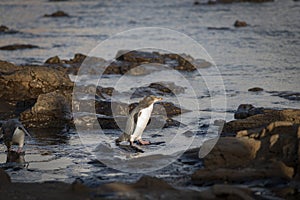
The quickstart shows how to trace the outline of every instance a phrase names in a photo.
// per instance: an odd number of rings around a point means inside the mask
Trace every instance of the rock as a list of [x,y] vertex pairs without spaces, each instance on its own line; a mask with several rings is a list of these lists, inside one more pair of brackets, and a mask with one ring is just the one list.
[[288,167],[283,163],[279,161],[270,161],[253,165],[246,166],[242,168],[230,168],[222,167],[214,169],[206,168],[198,170],[192,174],[192,180],[193,184],[200,186],[204,186],[216,184],[233,183],[245,184],[251,181],[263,180],[270,179],[274,179],[291,180],[294,173],[294,168]]
[[11,182],[10,176],[2,169],[0,167],[0,191],[3,187],[4,186],[10,184]]
[[7,26],[1,25],[0,28],[0,32],[7,32],[9,29]]
[[247,25],[248,24],[244,21],[242,21],[236,20],[234,24],[235,27],[246,27]]
[[157,96],[169,95],[173,96],[177,94],[184,93],[185,89],[183,87],[175,85],[175,83],[171,82],[154,82],[156,83],[152,83],[146,87],[132,88],[130,89],[133,90],[133,89],[135,90],[132,94],[131,98],[142,98],[146,96],[152,95]]
[[57,56],[52,57],[48,58],[45,62],[47,64],[60,64],[61,62],[60,58]]
[[199,5],[200,4],[199,1],[194,1],[194,5]]
[[275,0],[211,0],[208,2],[223,3],[235,3],[244,2],[257,3],[272,2]]
[[65,127],[65,125],[69,123],[72,118],[72,114],[70,106],[70,100],[66,96],[59,92],[56,91],[45,94],[40,94],[35,104],[32,108],[21,113],[21,119],[22,123],[29,127],[44,127],[42,128],[49,127],[54,128]]
[[[112,62],[105,72],[107,74],[125,74],[130,70],[142,64],[161,64],[156,66],[156,68],[161,67],[160,65],[167,65],[167,66],[177,70],[188,71],[194,71],[200,67],[208,67],[212,64],[204,60],[199,59],[195,60],[191,56],[183,54],[161,54],[157,52],[152,52],[132,51],[122,50],[117,53],[116,57],[116,61]],[[147,73],[143,71],[138,73],[139,74]]]
[[[239,168],[244,167],[250,164],[256,157],[257,152],[261,146],[261,142],[253,139],[240,138],[228,137],[220,137],[217,143],[212,150],[207,156],[203,158],[203,162],[205,167],[210,169],[214,169],[222,167],[229,168]],[[201,148],[205,148],[204,143],[203,145]]]
[[4,74],[5,75],[10,74],[20,69],[20,67],[13,64],[9,62],[0,60],[0,75]]
[[175,85],[175,83],[171,82],[154,82],[156,83],[152,83],[148,86],[151,88],[152,88],[156,89],[164,93],[168,93],[177,94],[184,93],[185,89],[183,87]]
[[132,185],[133,187],[138,189],[139,188],[147,189],[147,188],[151,189],[162,190],[176,190],[173,187],[164,181],[158,178],[147,176],[142,176],[137,182]]
[[28,44],[14,44],[10,45],[2,46],[1,45],[0,50],[8,50],[12,51],[13,50],[17,50],[30,49],[39,48],[39,46]]
[[284,91],[278,92],[274,91],[270,91],[272,92],[268,92],[270,93],[274,96],[278,96],[285,99],[295,101],[300,101],[300,92]]
[[234,118],[237,119],[244,119],[251,116],[259,114],[263,114],[264,112],[264,108],[260,107],[261,108],[257,108],[250,104],[240,104],[238,108],[234,115]]
[[263,114],[259,114],[247,117],[248,118],[243,119],[239,119],[225,123],[222,131],[222,135],[235,135],[240,131],[247,130],[251,132],[258,132],[271,123],[277,121],[286,121],[291,122],[296,124],[300,124],[300,110],[295,109],[275,110],[271,110],[265,109]]
[[11,34],[18,33],[18,31],[14,30],[11,29],[6,26],[2,25],[0,27],[0,35],[2,33]]
[[135,51],[129,51],[125,53],[119,51],[116,56],[116,59],[122,61],[126,61],[136,63],[159,63],[163,64],[164,62],[164,61],[161,55],[157,52],[152,52],[154,53],[149,52]]
[[260,92],[264,90],[263,88],[258,87],[255,87],[248,89],[248,91],[253,92]]
[[[206,157],[203,158],[204,169],[201,169],[194,173],[192,177],[194,184],[203,185],[228,182],[239,183],[263,179],[276,179],[290,180],[295,177],[296,180],[298,177],[300,167],[299,158],[300,152],[299,147],[300,129],[299,125],[286,121],[277,121],[269,124],[259,132],[255,132],[255,130],[245,130],[238,133],[236,137],[220,137],[216,144]],[[201,147],[200,150],[210,144],[207,140]]]
[[247,200],[251,200],[255,199],[255,196],[251,190],[249,189],[237,186],[228,185],[224,184],[216,184],[208,189],[203,191],[199,194],[199,198],[202,199],[215,199],[213,200],[220,199],[228,199],[228,200],[232,199]]
[[[25,66],[19,67],[6,63],[4,63],[6,67],[0,77],[0,99],[10,101],[22,101],[32,99],[37,99],[40,94],[45,94],[57,90],[72,90],[73,84],[66,73],[60,69],[51,68],[43,66]],[[0,62],[2,67],[3,62]]]
[[61,10],[57,11],[51,14],[45,14],[44,17],[69,17],[69,14],[68,14],[63,11],[59,11]]

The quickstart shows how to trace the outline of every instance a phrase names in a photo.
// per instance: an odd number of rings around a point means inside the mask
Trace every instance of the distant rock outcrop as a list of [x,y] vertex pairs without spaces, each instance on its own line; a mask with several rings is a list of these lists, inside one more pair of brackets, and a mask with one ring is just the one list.
[[11,45],[2,46],[1,45],[0,50],[5,50],[10,51],[17,50],[30,49],[39,48],[39,46],[28,44],[13,44]]
[[65,13],[67,12],[62,11],[58,10],[60,11],[57,11],[51,14],[45,14],[44,17],[69,17],[69,14]]

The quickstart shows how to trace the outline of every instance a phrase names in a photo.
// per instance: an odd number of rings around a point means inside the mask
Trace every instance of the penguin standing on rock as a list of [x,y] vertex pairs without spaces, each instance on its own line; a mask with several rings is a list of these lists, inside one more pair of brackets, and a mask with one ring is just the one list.
[[133,146],[133,141],[137,141],[142,145],[147,145],[151,142],[142,140],[142,134],[147,125],[152,113],[154,103],[163,99],[162,98],[151,95],[150,95],[141,100],[136,108],[133,109],[129,115],[126,125],[125,132],[121,134],[119,138],[115,140],[117,146],[118,145],[124,141],[128,141],[130,142],[130,146]]
[[17,144],[18,146],[18,148],[17,153],[21,153],[24,145],[25,134],[31,137],[30,135],[21,123],[21,122],[16,119],[10,119],[2,124],[1,130],[0,132],[3,136],[2,137],[7,148],[8,152],[11,151],[11,147],[13,144]]

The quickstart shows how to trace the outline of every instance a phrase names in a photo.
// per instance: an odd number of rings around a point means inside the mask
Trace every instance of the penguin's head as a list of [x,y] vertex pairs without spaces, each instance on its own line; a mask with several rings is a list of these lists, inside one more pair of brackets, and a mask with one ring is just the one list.
[[162,100],[164,98],[153,96],[155,95],[151,95],[146,97],[142,100],[143,102],[144,103],[148,105],[150,105],[154,103]]

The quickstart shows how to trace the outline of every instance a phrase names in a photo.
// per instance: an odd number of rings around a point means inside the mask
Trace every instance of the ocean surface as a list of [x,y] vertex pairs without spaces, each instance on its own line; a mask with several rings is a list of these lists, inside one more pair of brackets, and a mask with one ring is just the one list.
[[[138,0],[128,1],[65,1],[57,2],[36,0],[12,1],[0,1],[0,23],[19,32],[12,34],[0,34],[0,46],[18,43],[36,45],[41,48],[15,51],[0,51],[0,59],[19,64],[42,64],[50,57],[57,55],[62,59],[71,59],[75,53],[90,54],[102,41],[109,40],[112,48],[116,54],[120,38],[113,38],[117,34],[124,36],[124,41],[144,40],[145,34],[125,34],[127,30],[146,27],[157,27],[171,30],[184,34],[203,47],[203,51],[197,59],[205,59],[215,64],[213,67],[201,69],[201,73],[184,74],[183,78],[166,70],[151,75],[134,77],[112,76],[99,81],[97,77],[70,77],[74,80],[80,78],[82,84],[97,84],[116,87],[119,91],[128,92],[133,88],[157,81],[172,81],[176,84],[187,88],[185,93],[175,97],[168,97],[167,100],[179,103],[182,107],[194,111],[175,118],[188,126],[182,128],[181,133],[189,130],[197,132],[192,145],[183,149],[200,146],[203,140],[217,135],[217,128],[211,124],[216,119],[232,120],[234,112],[240,104],[246,103],[254,106],[279,109],[284,108],[300,108],[300,80],[299,76],[300,68],[299,54],[300,50],[300,3],[292,0],[277,0],[263,4],[243,3],[208,5],[194,5],[192,0],[160,1],[142,1]],[[57,180],[71,182],[79,176],[92,185],[112,181],[133,181],[142,175],[124,168],[126,172],[108,167],[97,161],[100,155],[91,152],[89,148],[84,148],[85,138],[93,138],[94,132],[88,131],[79,134],[74,130],[65,134],[47,133],[42,133],[38,130],[32,130],[33,138],[26,145],[25,159],[28,166],[24,169],[8,169],[13,181],[30,182],[34,181]],[[199,166],[189,161],[176,160],[170,165],[163,163],[168,158],[162,157],[163,168],[149,173],[151,175],[164,178],[178,185]],[[194,47],[167,34],[155,34],[147,38],[147,44],[163,42],[171,44],[179,49],[188,49],[184,52],[198,55]],[[58,10],[64,10],[71,17],[54,18],[42,16],[45,14],[50,14]],[[175,129],[161,129],[165,132],[158,140],[168,141]],[[185,142],[186,137],[180,137],[166,151],[172,152],[179,145]],[[247,21],[248,27],[236,28],[232,25],[237,20]],[[0,163],[5,163],[6,157],[4,145],[0,145]],[[138,98],[129,100],[126,95],[114,97],[123,102],[137,102]],[[113,141],[119,131],[107,133],[108,140]],[[261,92],[247,92],[251,87],[260,87],[265,90]],[[210,88],[205,83],[205,78],[217,84]],[[159,134],[150,130],[148,136]],[[194,100],[198,106],[193,108]]]

